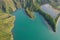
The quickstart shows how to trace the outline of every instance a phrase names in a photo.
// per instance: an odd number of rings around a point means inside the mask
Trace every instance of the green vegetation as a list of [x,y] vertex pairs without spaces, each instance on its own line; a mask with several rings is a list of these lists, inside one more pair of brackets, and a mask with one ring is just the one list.
[[[58,16],[57,15],[56,19],[54,19],[48,14],[42,10],[41,11],[40,6],[46,3],[52,4],[51,3],[51,1],[49,0],[44,0],[44,2],[41,0],[21,0],[23,1],[19,0],[0,0],[0,40],[13,40],[12,37],[11,31],[14,25],[13,22],[14,24],[15,17],[11,15],[16,9],[24,8],[26,13],[29,17],[34,19],[35,18],[34,13],[35,12],[39,12],[40,16],[41,14],[47,22],[51,27],[54,32],[56,31],[56,24],[58,19],[60,15],[59,13]],[[57,4],[54,2],[52,2],[53,6],[56,7]],[[60,6],[57,7],[60,8]],[[39,3],[40,3],[40,4],[39,5]],[[53,3],[54,3],[55,4],[53,4]]]
[[0,0],[0,13],[4,12],[5,13],[11,13],[11,12],[16,10],[16,9],[12,0]]
[[0,40],[12,40],[12,35],[11,31],[14,26],[14,23],[15,17],[9,14],[4,13],[0,13]]
[[27,8],[25,11],[28,16],[33,19],[34,19],[35,15],[34,17],[34,13]]

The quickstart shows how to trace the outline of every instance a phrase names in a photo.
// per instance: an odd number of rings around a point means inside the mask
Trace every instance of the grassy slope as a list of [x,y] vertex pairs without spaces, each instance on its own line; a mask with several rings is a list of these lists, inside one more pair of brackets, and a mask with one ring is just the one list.
[[11,31],[14,26],[14,23],[15,17],[9,14],[3,13],[1,14],[0,15],[0,40],[9,40],[13,37],[10,36],[12,36]]
[[[16,9],[12,0],[1,0],[3,1],[0,0],[1,4],[0,5],[0,40],[13,40],[12,37],[11,31],[14,26],[14,22],[15,18],[14,16],[10,15],[10,13],[11,13],[16,10]],[[4,8],[4,9],[3,10],[3,8]],[[5,10],[5,11],[4,12],[4,10]],[[9,14],[8,14],[8,13],[9,13]]]
[[[15,6],[12,0],[2,0],[1,2],[3,2],[3,3],[1,3],[1,5],[0,5],[1,8],[0,8],[0,12],[3,12],[2,8],[5,8],[6,11],[6,13],[10,13],[16,10]],[[4,3],[4,4],[3,3]],[[2,6],[3,6],[3,7]]]

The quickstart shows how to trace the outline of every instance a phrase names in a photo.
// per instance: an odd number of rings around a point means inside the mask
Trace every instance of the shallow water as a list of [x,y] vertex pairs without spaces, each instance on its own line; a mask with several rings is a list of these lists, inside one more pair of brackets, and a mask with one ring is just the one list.
[[42,16],[37,13],[35,13],[36,18],[32,20],[28,17],[23,9],[19,9],[17,10],[12,14],[16,16],[16,21],[15,19],[14,27],[12,31],[13,32],[14,40],[60,40],[60,28],[59,30],[60,26],[59,28],[60,24],[59,26],[60,22],[59,23],[57,27],[57,32],[55,33],[51,31],[53,30],[50,30],[48,26],[45,22]]

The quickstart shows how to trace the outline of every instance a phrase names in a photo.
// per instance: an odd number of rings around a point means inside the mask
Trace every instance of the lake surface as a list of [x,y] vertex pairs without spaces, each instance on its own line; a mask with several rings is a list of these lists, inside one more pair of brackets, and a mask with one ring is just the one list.
[[23,9],[19,9],[17,10],[12,14],[16,17],[16,19],[14,25],[14,27],[12,31],[13,32],[14,40],[60,40],[60,24],[59,26],[60,22],[60,20],[57,27],[57,32],[53,33],[55,32],[52,32],[52,31],[45,22],[45,21],[42,16],[37,13],[35,13],[36,18],[34,19],[33,20],[28,17]]

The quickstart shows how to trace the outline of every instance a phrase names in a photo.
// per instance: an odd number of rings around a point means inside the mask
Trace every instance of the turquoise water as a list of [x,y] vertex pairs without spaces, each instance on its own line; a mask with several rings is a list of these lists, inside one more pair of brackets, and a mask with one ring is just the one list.
[[12,14],[16,16],[16,21],[15,19],[14,27],[12,31],[13,32],[14,40],[60,40],[60,28],[59,30],[60,26],[59,28],[60,24],[59,26],[58,24],[57,31],[56,33],[52,32],[52,30],[50,30],[50,29],[46,23],[45,22],[42,16],[37,13],[35,13],[36,18],[34,19],[33,20],[28,17],[23,9],[18,10],[20,9],[17,10]]

